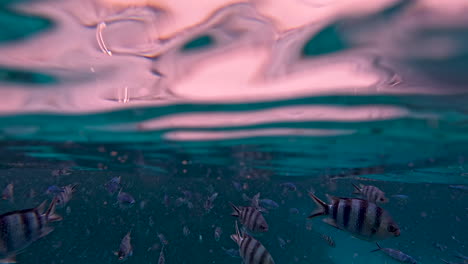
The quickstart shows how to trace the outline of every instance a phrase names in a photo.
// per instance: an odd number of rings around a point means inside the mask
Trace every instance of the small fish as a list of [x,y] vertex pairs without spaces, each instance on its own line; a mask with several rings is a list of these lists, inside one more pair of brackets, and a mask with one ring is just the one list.
[[186,199],[182,197],[178,197],[175,201],[175,206],[178,207],[179,207],[187,203],[187,200]]
[[13,183],[9,183],[4,189],[2,193],[2,199],[4,200],[8,200],[12,202],[14,201],[14,185]]
[[204,204],[204,208],[206,212],[210,212],[213,207],[214,207],[214,200],[217,198],[218,194],[219,193],[215,193],[213,194],[209,197],[208,198],[205,202]]
[[222,249],[225,253],[231,257],[236,258],[240,258],[240,254],[238,249],[230,248],[232,249],[225,249],[223,246]]
[[163,202],[164,205],[167,209],[170,205],[170,200],[169,195],[165,194],[164,193]]
[[121,181],[121,176],[117,177],[114,177],[108,181],[108,182],[104,184],[104,186],[108,193],[112,195],[120,189],[121,189],[120,183]]
[[77,184],[73,184],[62,187],[63,191],[56,194],[57,203],[57,207],[59,208],[63,208],[71,199],[73,194],[76,190],[76,187],[79,185]]
[[356,186],[355,184],[351,184],[354,186],[355,190],[352,194],[358,194],[370,202],[375,203],[387,203],[388,199],[385,197],[385,193],[378,188],[374,186],[365,186],[361,184],[358,185],[360,186]]
[[182,193],[184,194],[185,198],[185,199],[189,200],[191,199],[193,195],[191,191],[185,190],[183,190]]
[[458,263],[449,261],[442,259],[440,259],[441,261],[447,264],[463,264],[465,263],[460,263],[462,262]]
[[468,257],[464,255],[460,254],[462,253],[457,252],[456,253],[455,257],[459,258],[465,261],[466,263],[468,261]]
[[328,224],[338,229],[347,231],[357,238],[370,241],[376,241],[386,239],[392,237],[396,237],[400,235],[400,229],[386,210],[366,200],[354,198],[348,198],[330,197],[331,204],[327,204],[319,199],[314,194],[310,193],[309,195],[319,207],[309,215],[309,219],[314,217],[323,215],[328,216],[324,221]]
[[233,234],[230,236],[232,240],[236,242],[239,247],[239,252],[241,257],[246,264],[273,264],[275,263],[272,257],[265,247],[256,239],[244,233],[241,234],[236,221],[236,234]]
[[117,197],[118,203],[123,205],[124,204],[135,204],[135,200],[133,196],[128,193],[124,192],[123,192],[120,190]]
[[279,205],[274,201],[270,199],[261,199],[260,198],[259,203],[262,208],[265,208],[271,210],[279,208]]
[[52,185],[48,187],[45,193],[51,195],[55,195],[64,191],[64,189],[55,185]]
[[190,231],[188,227],[186,226],[184,226],[183,229],[183,235],[186,237],[190,235]]
[[118,256],[118,260],[123,261],[124,261],[129,257],[133,255],[133,248],[131,244],[131,231],[129,231],[124,237],[121,241],[120,245],[119,250],[118,252],[114,252],[115,255]]
[[335,242],[334,241],[331,237],[324,234],[322,234],[320,235],[323,240],[327,242],[330,247],[335,248],[336,246]]
[[215,241],[219,242],[217,241],[219,241],[222,234],[223,233],[221,227],[216,227],[214,233],[214,235]]
[[394,259],[402,263],[418,264],[417,263],[417,261],[415,259],[408,255],[398,250],[390,248],[383,248],[377,243],[376,243],[378,247],[377,249],[371,251],[371,252],[382,251],[389,256]]
[[47,235],[55,229],[49,226],[50,221],[51,222],[63,220],[60,216],[55,214],[56,204],[56,199],[54,199],[45,213],[44,213],[46,202],[40,203],[42,204],[35,208],[9,212],[1,215],[0,216],[0,230],[2,230],[0,238],[0,263],[15,263],[16,254],[21,252],[34,242]]
[[164,248],[164,244],[161,249],[160,254],[158,260],[158,264],[165,264]]
[[255,232],[264,232],[268,231],[268,225],[265,219],[262,214],[257,208],[253,207],[236,207],[234,204],[230,203],[230,204],[234,211],[231,215],[237,217],[239,217],[240,221],[244,227],[245,226],[248,230]]
[[279,237],[277,237],[280,248],[284,249],[286,246],[286,241],[282,238],[278,236]]
[[300,213],[298,209],[296,208],[290,208],[289,213],[292,214],[299,214]]
[[234,181],[232,181],[232,183],[234,187],[236,190],[237,191],[239,192],[243,190],[242,184],[238,182]]
[[458,190],[467,192],[468,190],[468,186],[466,185],[449,185],[449,188]]
[[399,194],[395,195],[391,195],[391,197],[396,198],[402,200],[408,200],[409,198],[409,196],[407,195],[402,194]]
[[441,244],[436,242],[435,241],[432,245],[436,248],[440,250],[442,252],[444,252],[447,248],[447,246]]
[[165,234],[159,233],[157,234],[159,235],[157,235],[161,243],[161,244],[166,245],[168,244],[168,241],[164,235]]
[[295,184],[291,182],[287,182],[285,183],[281,183],[280,186],[284,188],[282,189],[286,191],[294,192],[298,189],[297,188]]

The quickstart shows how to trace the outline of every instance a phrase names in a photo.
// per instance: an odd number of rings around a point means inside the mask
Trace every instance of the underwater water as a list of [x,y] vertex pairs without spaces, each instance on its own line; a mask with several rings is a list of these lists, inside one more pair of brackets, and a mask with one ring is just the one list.
[[[262,0],[144,1],[98,0],[3,0],[0,4],[0,187],[2,192],[0,224],[0,258],[15,256],[19,263],[118,263],[116,253],[125,235],[130,231],[133,254],[123,261],[127,263],[160,263],[161,251],[167,263],[241,263],[238,245],[230,237],[241,220],[231,215],[235,206],[253,206],[251,199],[260,192],[260,209],[269,227],[267,232],[250,232],[242,227],[242,234],[248,233],[263,244],[276,263],[321,263],[325,264],[400,263],[377,249],[377,245],[323,222],[326,216],[307,218],[317,207],[308,192],[328,202],[327,196],[357,198],[352,184],[372,185],[382,190],[390,201],[381,205],[399,226],[401,235],[379,241],[380,246],[399,250],[411,256],[419,263],[467,263],[468,247],[468,5],[466,1],[402,0],[314,0],[274,1]],[[76,184],[69,201],[55,210],[63,220],[47,224],[55,229],[16,253],[11,248],[16,235],[23,236],[21,228],[7,229],[6,213],[36,207],[66,193],[62,187]]]

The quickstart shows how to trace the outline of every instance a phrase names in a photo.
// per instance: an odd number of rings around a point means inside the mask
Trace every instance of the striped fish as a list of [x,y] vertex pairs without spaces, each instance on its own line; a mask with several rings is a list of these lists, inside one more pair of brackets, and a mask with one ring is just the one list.
[[18,253],[34,242],[45,236],[55,229],[51,227],[47,224],[54,221],[59,221],[63,218],[55,214],[56,203],[56,199],[54,199],[45,213],[44,212],[46,202],[44,202],[36,208],[14,211],[0,215],[0,263],[14,263],[16,262],[15,258]]
[[324,234],[322,234],[320,235],[323,240],[327,242],[330,247],[335,248],[336,246],[335,242],[334,241],[331,237]]
[[418,264],[417,263],[417,261],[412,257],[398,250],[390,248],[383,248],[377,243],[376,243],[378,247],[377,249],[370,251],[372,252],[381,251],[392,258],[402,263]]
[[252,237],[244,233],[241,234],[236,221],[236,234],[231,234],[231,239],[235,241],[239,247],[239,251],[240,255],[243,260],[244,264],[273,264],[275,263],[272,257],[265,247],[258,241]]
[[396,237],[400,235],[400,230],[398,226],[387,211],[373,203],[362,199],[331,197],[331,204],[328,205],[313,194],[309,193],[310,196],[319,207],[313,212],[311,214],[308,218],[324,215],[329,216],[324,221],[328,224],[342,230],[348,231],[354,236],[360,239],[371,241],[376,241],[386,239],[392,237]]
[[367,200],[374,203],[387,203],[388,199],[385,197],[385,193],[382,191],[377,187],[369,185],[367,186],[360,184],[357,187],[355,184],[351,184],[354,186],[355,190],[352,194],[358,194],[360,195]]
[[237,217],[239,217],[240,221],[242,224],[244,226],[249,230],[253,232],[264,232],[268,231],[268,225],[265,219],[262,214],[257,208],[253,207],[238,207],[231,203],[230,204],[234,211],[231,215]]
[[59,208],[63,208],[71,199],[73,194],[76,190],[76,187],[79,185],[77,184],[73,184],[62,187],[63,191],[58,193],[57,193],[56,197],[57,201],[57,207]]

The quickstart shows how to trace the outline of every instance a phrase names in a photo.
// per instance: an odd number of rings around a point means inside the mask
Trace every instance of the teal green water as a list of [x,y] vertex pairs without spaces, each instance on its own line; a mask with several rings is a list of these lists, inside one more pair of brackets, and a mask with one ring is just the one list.
[[[456,254],[468,255],[468,164],[468,100],[466,70],[468,49],[465,24],[431,28],[430,22],[410,38],[420,45],[433,39],[451,40],[460,47],[445,57],[426,57],[407,42],[400,45],[401,54],[382,44],[385,39],[380,33],[388,22],[402,13],[407,4],[400,3],[361,19],[341,20],[324,26],[306,39],[294,53],[302,60],[318,60],[320,64],[337,57],[348,58],[355,49],[373,47],[365,52],[380,54],[369,59],[371,66],[379,69],[385,88],[394,85],[399,89],[380,93],[378,85],[363,88],[364,92],[333,92],[320,94],[240,101],[224,101],[168,100],[168,104],[116,105],[96,111],[80,108],[95,98],[81,98],[79,93],[71,93],[89,85],[99,89],[92,81],[104,76],[117,77],[112,68],[96,78],[87,76],[81,67],[73,68],[68,60],[46,67],[16,64],[14,47],[16,43],[32,45],[64,23],[54,11],[50,17],[24,13],[14,9],[15,1],[0,4],[0,47],[14,52],[0,54],[0,90],[5,106],[0,113],[0,187],[14,183],[14,201],[0,200],[1,213],[33,207],[52,198],[44,193],[50,185],[63,186],[78,182],[77,191],[67,206],[57,210],[64,220],[53,224],[55,231],[34,243],[18,255],[18,262],[25,263],[118,263],[113,253],[126,233],[131,229],[134,252],[126,263],[157,263],[162,243],[157,234],[164,234],[168,242],[164,249],[166,263],[240,263],[241,259],[227,255],[224,249],[238,249],[229,236],[235,231],[229,203],[248,205],[241,195],[252,197],[257,193],[278,203],[280,207],[264,214],[270,228],[267,233],[255,236],[269,251],[277,263],[399,263],[380,253],[370,253],[377,245],[353,237],[348,233],[326,225],[319,219],[306,220],[315,205],[306,193],[311,190],[324,200],[327,195],[352,197],[352,183],[372,184],[385,191],[391,202],[384,205],[401,228],[401,236],[380,242],[382,246],[398,249],[412,256],[420,263],[443,263],[441,259],[463,264]],[[221,20],[178,43],[177,50],[187,53],[208,52],[228,42],[226,50],[216,51],[216,56],[228,52],[233,38],[243,38],[239,24],[227,29]],[[141,124],[174,116],[193,118],[193,114],[214,118],[209,114],[234,114],[256,122],[237,122],[229,120],[213,125],[177,123],[143,130]],[[335,107],[343,112],[332,118],[306,117],[299,113],[297,118],[270,118],[268,110],[322,106]],[[103,185],[112,178],[122,176],[122,189],[135,197],[136,204],[126,209],[118,206],[116,195],[109,195]],[[375,119],[371,110],[364,118],[346,119],[343,115],[366,107],[392,107],[404,110],[405,114]],[[244,131],[243,136],[177,139],[169,136],[178,133],[229,135]],[[211,211],[204,210],[204,203],[215,191],[219,194]],[[191,193],[190,206],[176,204],[187,190]],[[281,183],[293,182],[298,191],[284,193]],[[331,248],[321,237],[321,233],[332,237],[337,247]],[[164,55],[145,56],[152,64],[165,59]],[[308,131],[343,131],[347,133],[308,134]],[[394,83],[393,75],[403,76],[402,87]],[[220,239],[215,239],[214,231],[217,226],[223,230]],[[249,116],[253,112],[263,112],[261,121]],[[256,132],[282,130],[290,133],[262,134]],[[84,31],[89,30],[95,26],[84,23]],[[366,31],[375,38],[364,38]],[[108,101],[102,100],[101,105],[108,107]],[[159,74],[159,69],[150,68],[152,72]],[[184,235],[184,226],[191,231]]]

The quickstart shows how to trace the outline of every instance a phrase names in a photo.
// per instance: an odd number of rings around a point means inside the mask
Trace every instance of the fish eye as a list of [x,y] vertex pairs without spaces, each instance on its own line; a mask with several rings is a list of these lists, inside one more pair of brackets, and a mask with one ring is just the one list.
[[382,203],[385,199],[384,198],[380,198],[380,200]]

